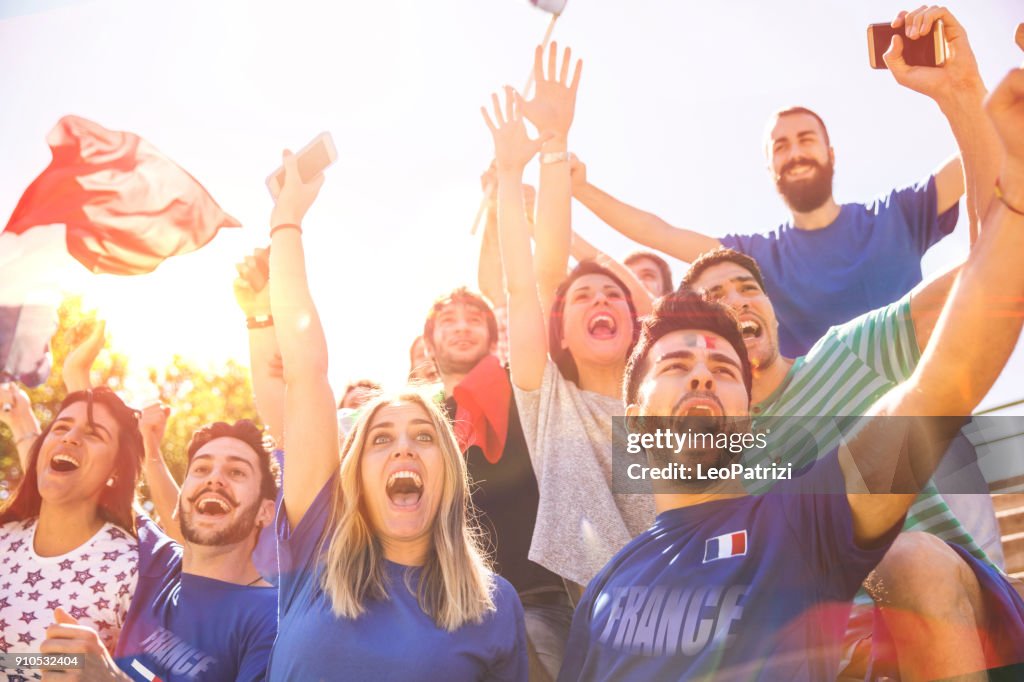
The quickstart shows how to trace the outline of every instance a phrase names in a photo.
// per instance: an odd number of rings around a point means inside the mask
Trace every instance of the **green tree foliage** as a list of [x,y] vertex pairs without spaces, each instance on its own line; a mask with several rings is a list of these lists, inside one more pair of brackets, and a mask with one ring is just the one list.
[[[204,369],[176,355],[164,369],[149,371],[149,379],[154,384],[151,393],[172,409],[162,449],[173,474],[180,481],[184,471],[188,443],[193,432],[204,424],[218,420],[231,421],[243,418],[257,420],[248,368],[234,361],[228,361],[223,367]],[[51,342],[53,371],[44,385],[28,390],[37,417],[42,425],[50,423],[66,393],[62,376],[63,359],[88,333],[88,323],[95,317],[91,313],[84,311],[80,297],[68,297],[58,311],[59,327]],[[131,349],[117,347],[116,340],[109,337],[93,367],[91,379],[93,385],[105,385],[120,393],[129,404],[141,408],[126,391],[130,382],[128,369]],[[16,486],[21,476],[16,450],[11,435],[5,426],[0,425],[0,502],[6,499],[8,491]]]
[[187,448],[192,435],[200,426],[215,421],[232,422],[241,419],[257,420],[248,368],[232,360],[217,371],[204,371],[179,356],[174,356],[172,362],[161,371],[151,371],[150,378],[159,388],[161,402],[172,407],[162,447],[162,451],[175,478],[180,482],[186,467]]

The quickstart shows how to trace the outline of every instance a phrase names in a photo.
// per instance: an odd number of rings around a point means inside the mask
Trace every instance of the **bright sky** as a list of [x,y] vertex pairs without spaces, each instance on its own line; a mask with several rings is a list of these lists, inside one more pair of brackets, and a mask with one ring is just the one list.
[[[332,380],[338,391],[348,378],[371,377],[396,386],[408,370],[407,350],[435,296],[461,283],[475,284],[475,244],[467,234],[480,197],[478,177],[491,158],[490,138],[477,111],[492,91],[507,83],[521,88],[549,17],[523,0],[392,0],[329,2],[76,0],[0,0],[0,212],[5,222],[23,190],[51,159],[44,137],[62,114],[78,114],[110,128],[137,132],[201,180],[225,210],[246,226],[222,234],[198,253],[171,259],[152,275],[129,278],[89,277],[83,293],[106,319],[115,345],[131,356],[133,372],[165,364],[175,352],[203,364],[246,358],[246,327],[230,293],[235,261],[266,241],[271,199],[262,181],[279,164],[281,148],[298,149],[322,129],[332,131],[340,157],[307,220],[304,231],[312,283],[331,346]],[[911,6],[889,0],[741,1],[728,4],[654,1],[570,0],[554,34],[586,61],[570,148],[587,162],[590,180],[613,194],[672,222],[715,235],[769,230],[787,215],[766,173],[761,147],[764,122],[772,110],[797,102],[817,110],[827,123],[837,156],[836,197],[840,202],[863,200],[926,176],[956,149],[953,138],[937,106],[868,67],[865,28]],[[1011,37],[1020,16],[1007,1],[950,3],[967,29],[989,86],[1022,58]],[[634,247],[576,204],[575,228],[613,256],[622,256]],[[927,254],[926,272],[951,264],[966,253],[966,219],[962,216],[956,233]],[[1021,348],[984,406],[1024,397]]]

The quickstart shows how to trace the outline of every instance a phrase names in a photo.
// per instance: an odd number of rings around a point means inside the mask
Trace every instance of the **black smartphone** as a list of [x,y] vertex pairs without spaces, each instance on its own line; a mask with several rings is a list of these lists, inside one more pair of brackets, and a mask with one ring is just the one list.
[[[333,140],[329,132],[323,132],[296,154],[299,174],[303,182],[307,182],[316,176],[337,160],[337,153]],[[284,181],[284,167],[280,167],[267,177],[267,185],[273,197],[277,196]]]
[[934,23],[930,32],[925,36],[920,36],[915,40],[907,39],[903,27],[894,30],[889,23],[879,23],[869,25],[867,32],[870,66],[876,69],[887,69],[883,56],[890,46],[893,35],[899,34],[903,37],[904,46],[903,57],[909,66],[940,66],[945,62],[946,51],[943,24],[940,19]]

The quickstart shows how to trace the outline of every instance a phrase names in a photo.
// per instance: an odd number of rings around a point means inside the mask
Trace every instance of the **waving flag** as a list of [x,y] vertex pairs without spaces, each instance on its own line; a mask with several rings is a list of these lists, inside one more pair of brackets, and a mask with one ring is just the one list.
[[65,224],[67,251],[92,272],[125,275],[151,272],[167,257],[194,251],[209,242],[221,227],[236,227],[240,224],[223,211],[198,181],[140,137],[128,132],[111,131],[78,116],[64,116],[47,137],[53,160],[24,193],[3,232],[19,234],[41,225]]
[[165,258],[193,251],[208,243],[220,228],[240,225],[222,210],[198,181],[136,134],[108,130],[81,117],[63,117],[47,137],[53,161],[26,189],[0,237],[0,381],[12,377],[31,387],[43,382],[49,374],[48,343],[57,326],[56,312],[65,291],[72,290],[77,271],[83,274],[76,261],[94,273],[130,275],[152,272]]

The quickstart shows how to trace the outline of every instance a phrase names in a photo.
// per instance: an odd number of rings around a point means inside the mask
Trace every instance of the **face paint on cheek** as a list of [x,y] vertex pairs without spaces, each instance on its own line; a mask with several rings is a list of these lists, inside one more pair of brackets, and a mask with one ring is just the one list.
[[688,333],[684,335],[683,342],[686,347],[706,349],[712,350],[716,348],[717,339],[713,337],[701,334]]

